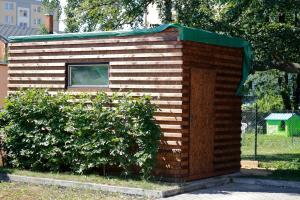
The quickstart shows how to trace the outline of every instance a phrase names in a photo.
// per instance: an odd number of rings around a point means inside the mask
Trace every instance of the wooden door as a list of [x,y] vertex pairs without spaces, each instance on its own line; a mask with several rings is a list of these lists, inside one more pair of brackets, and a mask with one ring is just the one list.
[[213,173],[214,133],[214,102],[215,80],[215,74],[214,70],[203,69],[197,68],[191,68],[191,78],[190,111],[190,136],[189,159],[189,173],[190,177],[202,177],[209,176]]

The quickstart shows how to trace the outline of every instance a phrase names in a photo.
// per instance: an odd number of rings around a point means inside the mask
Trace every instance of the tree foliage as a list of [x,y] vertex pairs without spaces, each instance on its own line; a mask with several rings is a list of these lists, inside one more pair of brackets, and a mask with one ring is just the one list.
[[61,16],[62,10],[60,3],[60,1],[58,0],[43,0],[41,1],[42,5],[42,10],[44,14],[50,14],[54,15],[55,14],[57,18],[57,20],[59,20]]

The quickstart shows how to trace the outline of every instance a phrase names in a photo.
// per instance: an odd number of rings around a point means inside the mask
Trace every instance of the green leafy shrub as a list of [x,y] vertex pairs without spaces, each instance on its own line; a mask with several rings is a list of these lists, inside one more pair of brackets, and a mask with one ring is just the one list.
[[136,173],[137,172],[145,178],[149,176],[155,163],[161,132],[153,117],[157,107],[151,104],[149,97],[132,98],[129,94],[120,97],[114,94],[111,98],[104,93],[98,93],[95,98],[88,95],[82,95],[75,98],[69,95],[62,93],[55,95],[50,95],[46,90],[27,90],[18,92],[8,97],[5,107],[1,114],[0,122],[4,136],[5,148],[7,152],[7,162],[13,167],[28,169],[47,171],[72,171],[76,173],[84,173],[105,168],[111,166],[120,168],[124,174]]

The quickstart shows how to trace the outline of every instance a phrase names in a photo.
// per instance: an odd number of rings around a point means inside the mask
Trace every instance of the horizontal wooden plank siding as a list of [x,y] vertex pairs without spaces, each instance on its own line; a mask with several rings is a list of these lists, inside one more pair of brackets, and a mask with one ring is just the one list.
[[[214,71],[216,75],[215,90],[214,98],[212,99],[214,108],[214,120],[210,123],[214,123],[214,135],[210,136],[214,138],[214,146],[213,173],[208,176],[218,175],[238,171],[240,167],[240,159],[241,121],[241,98],[236,95],[237,88],[241,79],[242,67],[242,49],[222,47],[203,44],[194,42],[184,41],[183,44],[183,56],[184,68],[195,67],[206,69]],[[207,177],[207,174],[200,174],[197,176],[190,176],[188,180],[197,179],[203,177]],[[201,159],[205,159],[206,155],[203,155]]]
[[[161,33],[141,36],[134,36],[107,38],[100,38],[76,40],[33,42],[15,43],[9,44],[8,85],[9,93],[13,93],[21,88],[47,88],[52,93],[56,93],[63,90],[68,93],[76,95],[85,92],[93,94],[100,90],[106,91],[109,95],[116,91],[120,95],[129,90],[133,96],[149,95],[153,97],[153,103],[157,104],[160,108],[156,113],[155,118],[160,125],[163,132],[163,137],[161,140],[157,167],[155,171],[158,176],[181,178],[188,175],[185,167],[187,164],[187,157],[186,150],[188,147],[188,116],[189,100],[186,96],[189,83],[186,79],[188,76],[188,69],[183,68],[182,53],[182,43],[178,39],[178,33],[174,29],[170,29]],[[100,89],[94,88],[69,88],[65,89],[66,81],[66,64],[71,63],[96,63],[98,62],[109,63],[110,68],[109,87]]]

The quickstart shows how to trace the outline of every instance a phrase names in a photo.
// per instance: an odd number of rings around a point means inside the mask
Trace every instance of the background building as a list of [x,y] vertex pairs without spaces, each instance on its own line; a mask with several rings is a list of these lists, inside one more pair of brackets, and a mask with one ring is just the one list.
[[[44,14],[42,11],[41,5],[41,1],[39,0],[0,0],[0,24],[12,25],[27,28],[34,28],[38,29],[40,26],[44,24]],[[55,18],[54,21],[54,32],[58,32],[59,28],[59,24],[57,20]]]

